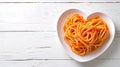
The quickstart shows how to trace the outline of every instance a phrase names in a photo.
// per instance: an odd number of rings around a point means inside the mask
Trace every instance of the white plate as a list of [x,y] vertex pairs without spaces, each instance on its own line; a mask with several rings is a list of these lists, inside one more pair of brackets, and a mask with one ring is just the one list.
[[[81,11],[77,9],[70,9],[66,11],[65,11],[60,17],[57,24],[57,31],[59,39],[65,50],[68,54],[70,56],[74,59],[80,62],[86,62],[92,60],[96,58],[106,51],[107,49],[111,44],[114,38],[115,34],[115,28],[113,23],[111,19],[106,15],[104,13],[98,12],[93,13],[87,17],[87,15],[86,15]],[[63,34],[62,27],[66,18],[72,14],[74,13],[77,13],[83,16],[85,19],[94,17],[99,15],[106,23],[108,27],[110,35],[108,39],[104,44],[104,45],[99,48],[97,49],[99,50],[96,50],[93,52],[89,54],[84,56],[80,56],[72,52],[70,48],[65,42],[63,36]]]

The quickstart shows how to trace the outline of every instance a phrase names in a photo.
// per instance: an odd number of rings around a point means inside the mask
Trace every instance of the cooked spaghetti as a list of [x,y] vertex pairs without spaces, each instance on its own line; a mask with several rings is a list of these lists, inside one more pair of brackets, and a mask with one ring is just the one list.
[[64,37],[65,42],[69,45],[72,51],[77,54],[82,56],[90,53],[95,50],[99,47],[105,42],[109,35],[108,28],[105,22],[101,17],[97,16],[93,18],[86,20],[84,20],[84,18],[78,14],[74,14],[70,16],[65,20],[63,27]]

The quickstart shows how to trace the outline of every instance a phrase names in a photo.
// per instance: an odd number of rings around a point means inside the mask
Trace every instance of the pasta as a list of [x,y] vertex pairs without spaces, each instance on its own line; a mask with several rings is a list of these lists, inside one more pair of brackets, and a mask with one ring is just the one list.
[[73,52],[81,56],[83,56],[90,53],[95,50],[99,47],[102,46],[102,45],[107,39],[109,35],[109,33],[108,28],[105,22],[101,17],[97,16],[93,18],[86,20],[84,20],[84,18],[78,14],[74,14],[70,16],[65,20],[63,27],[63,31],[64,33],[63,32],[65,42],[67,43]]

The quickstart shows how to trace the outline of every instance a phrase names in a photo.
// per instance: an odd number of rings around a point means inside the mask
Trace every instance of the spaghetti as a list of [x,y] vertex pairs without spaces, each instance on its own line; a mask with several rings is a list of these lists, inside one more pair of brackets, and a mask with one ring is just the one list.
[[70,16],[65,20],[64,26],[63,24],[64,39],[66,43],[70,46],[72,51],[77,54],[82,56],[90,53],[95,50],[103,44],[108,37],[109,35],[108,28],[106,24],[103,19],[98,16],[87,20],[84,20],[84,18],[78,14],[74,14]]

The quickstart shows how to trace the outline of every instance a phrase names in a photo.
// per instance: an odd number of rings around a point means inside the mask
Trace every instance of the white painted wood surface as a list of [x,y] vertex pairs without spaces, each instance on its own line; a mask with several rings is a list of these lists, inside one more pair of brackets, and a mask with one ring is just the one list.
[[120,2],[120,0],[0,0],[0,2],[47,2],[45,3],[54,2],[68,2],[72,3],[73,2]]
[[[55,66],[62,67],[66,66],[71,67],[105,67],[116,66],[120,66],[120,47],[119,43],[120,41],[120,23],[119,25],[120,17],[120,4],[120,0],[0,0],[0,67],[53,67]],[[112,44],[108,50],[106,52],[96,59],[86,63],[80,63],[74,60],[67,55],[61,45],[58,39],[56,31],[56,27],[57,21],[60,15],[66,10],[71,8],[75,8],[79,9],[83,11],[87,14],[92,14],[90,13],[99,11],[108,14],[114,22],[116,29],[116,35],[114,40]]]

